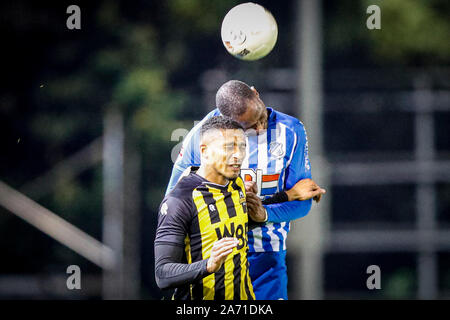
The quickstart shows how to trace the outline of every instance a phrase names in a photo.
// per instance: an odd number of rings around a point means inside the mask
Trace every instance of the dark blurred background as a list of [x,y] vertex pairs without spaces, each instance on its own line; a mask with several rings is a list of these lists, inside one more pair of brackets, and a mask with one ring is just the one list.
[[[163,197],[179,143],[190,128],[214,107],[214,93],[228,79],[242,80],[256,87],[267,105],[300,118],[309,132],[313,178],[328,191],[323,201],[302,221],[295,222],[288,247],[289,295],[295,299],[417,299],[448,299],[450,295],[450,4],[447,0],[323,1],[294,0],[257,2],[271,11],[278,23],[279,33],[276,47],[267,57],[255,62],[240,61],[227,53],[220,39],[220,24],[227,11],[242,1],[178,0],[156,1],[7,1],[0,2],[0,28],[2,43],[0,90],[0,180],[106,245],[117,254],[119,265],[108,271],[65,246],[18,217],[0,202],[0,299],[161,299],[165,294],[157,288],[154,279],[153,243],[159,204]],[[82,290],[67,290],[68,265],[78,265],[82,272]],[[81,30],[68,30],[66,8],[74,3],[81,8]],[[374,3],[381,8],[381,30],[368,30],[366,8]],[[366,267],[377,264],[381,270],[381,290],[368,290]],[[318,54],[311,61],[313,75],[304,72],[309,66],[309,42]],[[308,80],[313,84],[315,100],[309,104],[307,85]],[[306,229],[317,230],[309,244]]]

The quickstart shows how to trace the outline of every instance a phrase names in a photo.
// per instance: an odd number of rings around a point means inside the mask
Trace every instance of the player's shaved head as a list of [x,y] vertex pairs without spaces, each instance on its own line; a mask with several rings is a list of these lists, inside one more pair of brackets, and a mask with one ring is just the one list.
[[254,90],[245,83],[241,81],[237,80],[230,80],[224,84],[220,87],[216,94],[216,106],[223,115],[234,118],[240,116],[246,112],[249,102],[256,98],[258,94]]
[[244,82],[236,80],[230,80],[220,87],[216,94],[216,106],[223,115],[227,116],[240,123],[244,130],[254,129],[257,133],[267,127],[267,111],[264,103],[260,98],[258,93],[255,88],[249,86]]
[[244,130],[242,126],[236,121],[235,121],[229,117],[223,116],[214,116],[207,120],[202,126],[200,130],[200,136],[202,141],[208,140],[212,135],[212,133],[223,130],[228,129],[237,129]]

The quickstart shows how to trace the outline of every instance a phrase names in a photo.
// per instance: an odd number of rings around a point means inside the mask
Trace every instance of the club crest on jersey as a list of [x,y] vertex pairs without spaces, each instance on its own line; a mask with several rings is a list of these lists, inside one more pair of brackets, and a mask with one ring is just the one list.
[[244,181],[251,181],[255,182],[257,187],[258,191],[257,195],[261,197],[273,194],[277,192],[278,182],[280,174],[279,173],[275,174],[262,174],[262,169],[241,169],[241,176]]
[[269,144],[269,152],[273,157],[277,159],[281,158],[285,155],[285,151],[283,149],[283,144],[279,142],[274,141]]
[[160,211],[161,215],[165,215],[167,214],[168,206],[166,202],[162,204]]

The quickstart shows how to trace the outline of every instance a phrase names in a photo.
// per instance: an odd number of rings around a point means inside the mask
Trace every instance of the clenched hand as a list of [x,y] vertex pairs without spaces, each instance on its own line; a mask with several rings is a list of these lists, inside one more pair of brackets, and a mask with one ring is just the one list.
[[245,181],[244,183],[246,192],[251,192],[255,194],[257,194],[258,190],[257,189],[256,183],[252,181]]
[[261,199],[254,193],[250,192],[246,192],[246,199],[247,203],[248,213],[251,219],[256,222],[265,222],[267,219],[267,214],[265,208],[263,207]]
[[311,179],[302,179],[295,184],[292,188],[286,191],[289,201],[298,200],[308,200],[312,198],[318,203],[321,199],[322,195],[326,193],[326,190],[321,188]]
[[238,239],[229,237],[224,237],[214,243],[211,252],[210,257],[207,263],[207,271],[211,273],[217,272],[225,261],[227,257],[239,243]]

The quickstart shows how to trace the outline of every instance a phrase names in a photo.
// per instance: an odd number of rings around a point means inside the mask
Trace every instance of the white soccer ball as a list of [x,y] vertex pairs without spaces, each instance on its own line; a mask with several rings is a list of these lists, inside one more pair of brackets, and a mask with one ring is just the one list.
[[221,30],[221,35],[222,41],[225,47],[230,54],[242,60],[257,60],[262,58],[271,52],[277,40],[278,33],[278,29],[276,21],[271,13],[266,9],[260,5],[250,2],[237,5],[230,10],[223,19]]

